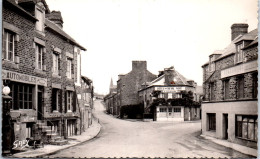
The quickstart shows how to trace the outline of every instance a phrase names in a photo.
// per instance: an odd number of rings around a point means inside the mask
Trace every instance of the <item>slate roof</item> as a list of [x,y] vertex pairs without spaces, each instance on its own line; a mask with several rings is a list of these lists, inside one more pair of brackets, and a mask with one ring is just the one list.
[[42,2],[44,5],[46,9],[46,12],[49,13],[50,13],[49,7],[48,6],[45,0],[18,0],[18,3],[22,3],[31,2],[35,3]]
[[28,16],[35,21],[39,21],[37,19],[25,10],[14,1],[16,0],[4,0],[3,3],[8,2],[6,3],[10,4],[18,10],[16,11],[20,11],[27,16]]

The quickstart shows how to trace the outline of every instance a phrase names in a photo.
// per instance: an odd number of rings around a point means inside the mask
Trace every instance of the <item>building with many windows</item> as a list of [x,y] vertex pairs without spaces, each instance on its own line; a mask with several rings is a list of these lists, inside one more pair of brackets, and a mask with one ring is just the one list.
[[87,51],[66,33],[62,30],[63,20],[59,11],[50,12],[45,0],[3,0],[3,37],[2,60],[2,73],[3,85],[11,87],[11,93],[9,94],[12,98],[10,111],[13,125],[14,125],[14,135],[16,140],[22,140],[43,134],[46,138],[45,142],[53,142],[56,137],[66,138],[80,133],[80,107],[77,98],[77,91],[81,86],[81,66],[80,61],[82,51]]
[[258,56],[258,33],[257,29],[248,32],[248,24],[233,24],[231,27],[231,33],[232,41],[225,49],[216,51],[209,56],[209,62],[203,65],[203,89],[205,96],[202,105],[202,134],[222,139],[225,139],[231,142],[237,143],[251,147],[257,147],[257,138],[258,126],[257,128],[258,118],[257,92],[258,82],[257,78],[258,72],[258,66],[257,62]]
[[172,67],[163,69],[165,70],[159,72],[159,74],[157,78],[150,82],[143,83],[143,88],[139,90],[139,99],[144,105],[144,110],[146,118],[151,118],[155,121],[179,121],[200,120],[200,104],[196,97],[203,94],[197,90],[197,84],[192,80],[187,79],[174,69],[173,65]]

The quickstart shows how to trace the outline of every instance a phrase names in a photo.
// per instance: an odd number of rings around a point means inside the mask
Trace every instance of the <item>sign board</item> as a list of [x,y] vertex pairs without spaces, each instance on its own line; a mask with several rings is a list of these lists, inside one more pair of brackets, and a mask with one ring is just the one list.
[[186,90],[185,89],[185,87],[155,87],[155,90],[164,92],[165,93],[174,93],[182,91]]
[[42,78],[34,76],[23,74],[15,72],[4,70],[2,70],[2,79],[9,79],[9,80],[18,82],[30,84],[34,84],[34,85],[36,84],[41,85],[46,87],[47,85],[47,80],[46,78]]
[[257,64],[257,60],[253,61],[250,62],[246,63],[245,63],[229,68],[225,69],[221,71],[221,78],[223,78],[232,76],[245,73],[257,70],[258,66]]

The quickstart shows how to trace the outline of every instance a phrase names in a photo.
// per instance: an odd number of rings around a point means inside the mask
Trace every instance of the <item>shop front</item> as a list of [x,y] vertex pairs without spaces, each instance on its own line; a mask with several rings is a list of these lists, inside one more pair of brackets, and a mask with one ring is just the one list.
[[9,87],[10,91],[9,95],[10,95],[12,99],[10,103],[10,111],[11,121],[9,121],[13,124],[14,130],[14,135],[15,141],[23,141],[27,138],[31,138],[34,134],[33,128],[37,121],[42,119],[43,113],[43,107],[44,99],[43,95],[44,93],[44,89],[47,85],[47,79],[20,73],[10,71],[6,70],[2,70],[2,74],[3,84]]
[[156,107],[156,121],[184,121],[184,106],[166,106],[160,105]]

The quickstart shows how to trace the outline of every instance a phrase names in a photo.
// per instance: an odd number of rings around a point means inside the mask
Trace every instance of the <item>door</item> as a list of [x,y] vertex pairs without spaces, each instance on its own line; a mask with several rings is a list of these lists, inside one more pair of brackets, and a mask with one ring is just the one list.
[[43,115],[43,111],[42,108],[43,110],[42,105],[43,105],[42,102],[42,91],[39,91],[38,94],[38,98],[37,102],[38,100],[37,106],[37,110],[38,110],[37,114],[37,118],[38,120],[42,120]]
[[223,129],[224,131],[223,138],[227,140],[228,138],[228,114],[223,114]]

